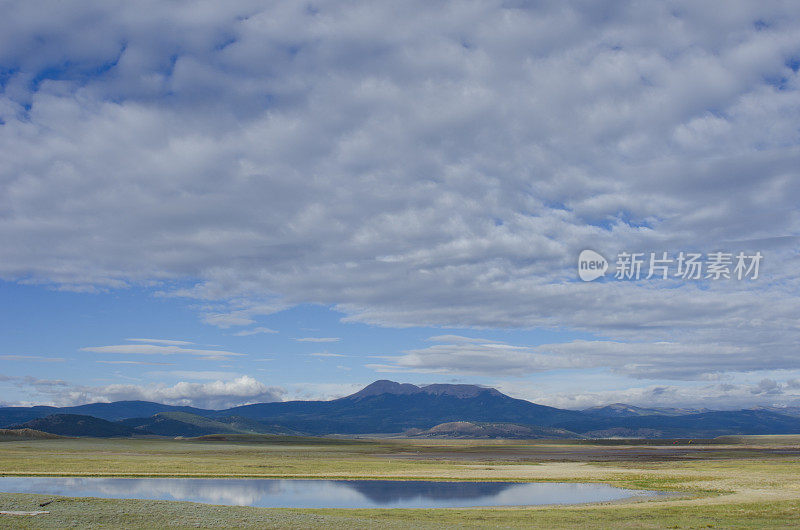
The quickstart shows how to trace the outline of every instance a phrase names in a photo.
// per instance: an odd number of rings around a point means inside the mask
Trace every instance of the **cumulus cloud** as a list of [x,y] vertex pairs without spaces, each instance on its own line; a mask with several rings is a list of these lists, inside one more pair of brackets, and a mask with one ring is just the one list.
[[[268,386],[247,375],[223,380],[216,380],[203,383],[182,381],[171,385],[154,383],[145,385],[123,384],[114,384],[103,386],[89,386],[77,385],[59,380],[46,380],[29,377],[12,377],[7,379],[20,386],[30,389],[32,394],[44,397],[49,404],[60,406],[66,406],[98,402],[110,402],[124,400],[145,400],[173,405],[192,406],[201,408],[218,409],[253,403],[280,401],[285,392],[282,388]],[[186,373],[191,378],[199,374]]]
[[[691,352],[714,355],[720,371],[750,369],[754,352],[775,368],[793,366],[792,352],[800,339],[797,237],[800,194],[800,73],[800,9],[793,3],[727,2],[724,9],[689,0],[666,3],[621,2],[599,8],[573,2],[522,4],[446,2],[434,10],[426,2],[393,4],[366,2],[269,5],[243,0],[219,4],[151,3],[13,4],[0,22],[0,63],[9,66],[0,77],[0,212],[1,278],[79,289],[162,284],[163,294],[203,301],[199,311],[205,323],[225,328],[255,325],[257,317],[297,304],[320,303],[347,313],[346,320],[386,326],[539,327],[581,330],[635,346],[615,345],[606,362],[632,374],[648,374],[650,360],[620,364],[618,352],[634,348],[691,359]],[[749,242],[731,250],[764,250],[763,276],[756,282],[576,282],[575,258],[586,247],[612,257],[618,251],[716,250],[724,242]],[[418,370],[444,370],[448,358],[469,370],[492,369],[490,355],[473,340],[465,350],[411,351],[397,366]],[[505,348],[512,364],[529,371],[547,368],[553,354]],[[707,374],[710,368],[675,365],[675,377]],[[683,344],[673,350],[657,344],[678,336]]]
[[171,386],[155,384],[139,386],[115,384],[88,390],[84,389],[80,390],[83,401],[112,401],[138,399],[176,405],[188,405],[203,408],[220,409],[250,403],[280,401],[283,392],[280,388],[269,387],[247,375],[228,381],[215,380],[207,383],[179,382]]

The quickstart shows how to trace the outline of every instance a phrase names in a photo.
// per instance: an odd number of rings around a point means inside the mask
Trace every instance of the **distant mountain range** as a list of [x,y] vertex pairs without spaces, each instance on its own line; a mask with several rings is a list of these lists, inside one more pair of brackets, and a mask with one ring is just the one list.
[[709,409],[664,408],[643,408],[622,403],[615,403],[610,405],[588,408],[583,411],[587,413],[599,417],[624,417],[654,415],[672,415],[676,416],[681,415],[705,412],[710,412]]
[[65,436],[174,436],[191,437],[218,434],[346,435],[393,434],[422,437],[491,438],[592,438],[617,437],[658,438],[704,438],[728,435],[800,433],[800,414],[797,410],[765,408],[734,411],[721,411],[642,408],[624,404],[615,404],[578,411],[553,408],[506,396],[495,389],[472,385],[435,384],[423,387],[380,380],[347,397],[329,401],[298,401],[252,404],[223,410],[210,410],[138,401],[90,404],[73,407],[0,407],[0,429],[30,429]]

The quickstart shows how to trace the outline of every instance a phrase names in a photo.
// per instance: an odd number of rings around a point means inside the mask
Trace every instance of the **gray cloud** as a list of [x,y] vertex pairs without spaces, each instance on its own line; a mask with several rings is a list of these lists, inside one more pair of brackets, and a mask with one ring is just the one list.
[[[580,357],[638,376],[706,377],[710,370],[749,370],[760,361],[774,368],[793,366],[800,310],[795,239],[800,232],[800,142],[799,9],[794,4],[729,2],[723,10],[698,2],[619,3],[601,8],[558,2],[520,8],[491,3],[397,4],[263,4],[241,1],[222,5],[91,3],[73,5],[16,3],[0,24],[0,62],[8,67],[0,96],[0,213],[1,277],[74,289],[112,289],[160,281],[163,294],[200,300],[203,321],[223,328],[254,325],[259,317],[302,302],[333,305],[351,320],[386,326],[551,327],[579,329],[610,338],[614,348],[582,343],[587,352],[506,349],[508,369],[539,370]],[[757,245],[769,241],[762,278],[755,282],[578,284],[573,262],[582,248],[593,248],[610,257],[620,250],[713,250],[726,241]],[[432,348],[409,353],[396,365],[415,370],[492,369],[491,357],[473,341],[469,350]],[[632,350],[655,352],[643,362],[631,361]],[[679,347],[658,345],[678,336]],[[172,282],[191,283],[189,288],[171,289]],[[660,351],[674,361],[653,360]]]

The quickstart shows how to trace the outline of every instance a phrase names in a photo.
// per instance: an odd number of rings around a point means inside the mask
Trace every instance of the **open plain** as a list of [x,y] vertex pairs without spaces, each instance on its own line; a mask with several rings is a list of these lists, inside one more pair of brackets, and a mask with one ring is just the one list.
[[191,440],[145,439],[70,439],[0,442],[0,476],[28,476],[310,478],[548,481],[563,482],[600,482],[623,487],[671,492],[655,499],[569,506],[407,510],[402,509],[340,510],[275,509],[211,505],[170,501],[94,499],[0,492],[0,511],[48,511],[34,516],[0,515],[0,528],[52,528],[102,526],[151,528],[158,527],[306,527],[323,525],[330,528],[407,527],[588,527],[687,528],[710,527],[737,528],[782,528],[800,525],[800,437],[790,436],[729,438],[709,441],[700,440],[579,442],[454,440],[344,440],[258,436],[230,436]]

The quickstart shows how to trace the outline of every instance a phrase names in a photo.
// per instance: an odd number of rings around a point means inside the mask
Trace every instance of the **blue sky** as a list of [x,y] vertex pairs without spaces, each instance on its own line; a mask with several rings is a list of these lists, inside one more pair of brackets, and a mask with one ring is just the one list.
[[[800,239],[800,8],[788,2],[726,2],[726,9],[693,1],[584,3],[574,2],[308,3],[237,0],[229,2],[49,2],[46,9],[28,2],[1,2],[0,6],[0,404],[70,404],[128,398],[215,407],[278,399],[327,399],[345,395],[378,378],[424,383],[455,381],[492,385],[513,396],[572,409],[619,401],[640,405],[727,408],[800,404],[798,243]],[[741,253],[763,256],[758,279],[615,279],[612,273],[619,253]],[[577,256],[588,248],[607,258],[611,271],[586,283],[577,278]]]
[[[138,384],[155,383],[169,386],[182,379],[200,381],[233,380],[246,376],[275,383],[276,399],[324,399],[345,394],[378,378],[391,377],[422,384],[437,381],[470,382],[488,380],[476,373],[474,378],[461,375],[405,373],[401,377],[370,366],[391,360],[407,350],[429,347],[432,337],[469,333],[471,337],[488,341],[539,344],[573,339],[584,334],[555,330],[486,329],[482,330],[412,327],[390,328],[342,322],[343,314],[325,306],[306,304],[276,312],[248,326],[224,329],[201,322],[195,308],[181,299],[154,295],[151,289],[134,288],[110,292],[72,292],[6,282],[0,284],[4,302],[0,329],[4,340],[3,359],[4,375],[19,378],[6,380],[6,402],[50,402],[54,396],[36,389],[50,390],[49,386],[28,383],[21,378],[32,375],[47,382],[66,380],[93,387],[130,383]],[[192,353],[149,354],[106,352],[92,349],[121,345],[134,348],[153,345],[196,350]],[[235,353],[207,360],[203,351]]]

